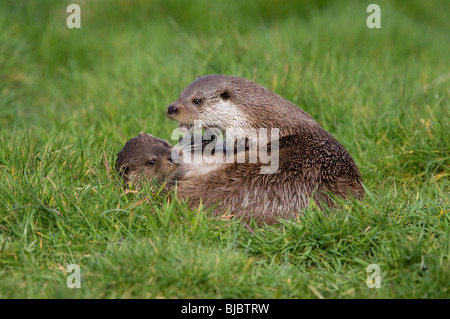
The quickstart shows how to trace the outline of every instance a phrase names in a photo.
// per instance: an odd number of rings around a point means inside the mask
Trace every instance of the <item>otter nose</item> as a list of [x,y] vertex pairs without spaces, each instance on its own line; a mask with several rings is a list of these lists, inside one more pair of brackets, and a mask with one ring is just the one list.
[[170,105],[167,110],[167,112],[169,115],[173,115],[177,113],[178,113],[178,108],[176,106],[172,105]]

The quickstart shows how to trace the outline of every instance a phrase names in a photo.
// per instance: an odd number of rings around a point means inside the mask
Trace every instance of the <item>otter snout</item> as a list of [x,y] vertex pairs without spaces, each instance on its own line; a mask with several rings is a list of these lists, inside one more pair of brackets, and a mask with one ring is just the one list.
[[185,125],[192,125],[197,117],[197,112],[198,112],[196,108],[190,105],[186,105],[186,103],[183,103],[178,100],[176,100],[167,107],[166,114],[168,118],[177,122],[182,126]]
[[170,105],[167,110],[167,114],[170,115],[174,115],[178,113],[179,112],[179,108],[178,107],[174,105]]

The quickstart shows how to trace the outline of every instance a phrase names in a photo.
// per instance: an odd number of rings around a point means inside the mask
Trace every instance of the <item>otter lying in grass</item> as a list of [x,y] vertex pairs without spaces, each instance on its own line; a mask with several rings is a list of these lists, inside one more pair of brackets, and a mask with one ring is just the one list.
[[[125,183],[133,185],[137,190],[141,189],[143,184],[154,181],[161,186],[164,185],[164,191],[169,191],[177,186],[177,195],[181,198],[189,198],[189,207],[196,208],[201,202],[205,208],[218,204],[213,211],[215,215],[221,215],[228,211],[233,215],[238,217],[251,218],[271,224],[277,222],[278,217],[287,219],[295,217],[300,211],[291,207],[291,198],[274,194],[258,201],[253,198],[261,198],[258,193],[250,193],[256,176],[262,182],[266,182],[269,175],[263,175],[259,174],[261,163],[206,163],[184,162],[183,158],[197,147],[204,149],[206,143],[198,144],[192,139],[185,139],[180,144],[180,148],[175,148],[167,142],[149,134],[141,133],[139,135],[129,140],[124,147],[118,154],[115,167]],[[268,183],[266,189],[261,190],[262,194],[273,189],[278,186]],[[223,145],[217,143],[219,152],[225,156],[225,149]]]
[[[162,165],[160,171],[134,165],[126,165],[129,175],[134,176],[135,172],[165,180],[170,187],[177,184],[177,195],[190,199],[190,204],[195,206],[201,203],[206,206],[218,203],[215,212],[219,214],[229,209],[233,215],[258,218],[270,223],[275,222],[277,218],[293,218],[314,200],[320,208],[329,207],[336,207],[334,197],[363,199],[365,192],[361,182],[361,175],[352,158],[345,148],[307,113],[294,104],[275,93],[245,78],[221,75],[208,75],[198,78],[183,90],[177,99],[167,108],[166,116],[178,122],[180,129],[192,133],[196,130],[196,122],[201,124],[202,129],[218,129],[227,136],[226,141],[234,151],[234,141],[239,142],[245,141],[245,147],[230,155],[226,152],[226,161],[210,161],[207,157],[196,163],[181,162],[175,169],[168,163],[170,146],[166,146],[166,154],[160,149],[149,153],[161,155],[157,160],[166,164]],[[275,167],[268,172],[265,159],[253,146],[264,147],[271,158],[270,168]],[[130,153],[130,163],[134,163],[136,158],[140,158],[140,150],[147,147],[141,146],[134,151],[131,147],[123,154]],[[274,138],[269,141],[261,138],[267,130],[278,132]],[[239,161],[239,155],[249,158],[256,154],[257,161]],[[150,148],[157,144],[149,143]]]
[[161,185],[174,173],[178,165],[174,163],[171,156],[173,146],[165,141],[148,134],[141,132],[139,135],[129,140],[117,155],[115,166],[116,170],[122,178],[125,184],[131,183],[137,189],[141,189],[143,183],[154,180]]

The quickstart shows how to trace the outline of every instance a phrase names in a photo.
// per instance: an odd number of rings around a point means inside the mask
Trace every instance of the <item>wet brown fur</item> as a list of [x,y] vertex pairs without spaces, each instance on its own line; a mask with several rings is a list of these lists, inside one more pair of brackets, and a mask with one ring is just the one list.
[[[305,141],[304,135],[281,137],[279,147],[279,170],[274,174],[260,174],[261,163],[226,163],[217,169],[207,174],[191,178],[184,179],[183,163],[169,180],[173,184],[177,183],[177,195],[183,198],[190,198],[190,206],[197,207],[201,201],[204,206],[208,207],[216,203],[215,213],[220,215],[229,210],[231,215],[250,217],[269,223],[275,223],[277,218],[293,218],[309,204],[312,197],[320,208],[336,206],[329,193],[342,198],[352,196],[362,199],[364,191],[359,181],[361,177],[358,171],[353,168],[353,161],[344,148],[326,135],[324,140],[320,141],[320,153],[316,147],[311,147],[311,141]],[[305,152],[296,152],[300,146]]]
[[157,184],[162,185],[175,170],[178,166],[171,160],[171,153],[173,146],[167,142],[163,140],[141,132],[139,135],[129,140],[117,155],[115,167],[117,172],[120,174],[125,185],[131,183],[136,189],[140,189],[143,182],[151,182],[155,180]]
[[[147,140],[138,151],[131,144],[119,153],[118,163],[134,163],[126,165],[129,172],[137,171],[162,180],[166,179],[169,188],[176,185],[178,197],[190,198],[189,205],[194,208],[201,203],[207,207],[217,204],[213,214],[220,215],[228,211],[231,214],[273,223],[279,218],[293,218],[310,203],[311,197],[321,209],[325,206],[335,207],[333,196],[344,198],[353,197],[362,199],[364,195],[361,175],[352,158],[342,145],[329,133],[322,128],[311,116],[292,103],[271,91],[253,82],[243,78],[219,75],[212,75],[198,78],[181,93],[179,98],[172,105],[178,108],[177,114],[168,114],[168,117],[184,124],[192,124],[194,120],[203,120],[208,127],[217,127],[224,130],[236,127],[245,128],[280,128],[278,172],[271,174],[260,174],[261,163],[224,163],[205,173],[189,174],[198,167],[181,163],[167,178],[167,170],[143,170],[138,165],[144,161],[126,160],[130,152],[134,159],[139,152],[148,152],[155,144]],[[230,109],[231,116],[224,110],[217,110],[217,105],[235,105],[239,114],[233,115],[236,110]],[[201,99],[200,105],[193,105],[193,99]],[[215,116],[210,107],[224,116]],[[167,147],[167,152],[172,146]]]
[[[179,111],[175,114],[168,114],[168,117],[182,123],[191,124],[195,120],[201,120],[209,127],[217,127],[223,130],[236,127],[247,128],[280,128],[279,159],[279,170],[274,174],[260,174],[261,163],[234,163],[224,164],[216,170],[195,178],[183,179],[182,166],[177,172],[178,196],[189,197],[193,206],[199,205],[200,201],[206,206],[219,202],[215,212],[221,214],[228,209],[237,216],[251,216],[269,223],[275,222],[276,218],[292,218],[307,206],[312,197],[320,208],[325,206],[334,207],[333,195],[343,198],[354,197],[362,200],[365,192],[361,184],[362,177],[352,158],[346,150],[331,134],[326,131],[308,114],[292,103],[273,92],[251,81],[239,77],[219,75],[210,75],[197,79],[186,88],[172,105],[176,106]],[[237,107],[241,115],[229,118],[233,123],[227,128],[227,122],[208,113],[208,108],[223,102],[231,103]],[[192,104],[195,99],[202,101],[199,105]],[[225,118],[228,110],[219,111]]]

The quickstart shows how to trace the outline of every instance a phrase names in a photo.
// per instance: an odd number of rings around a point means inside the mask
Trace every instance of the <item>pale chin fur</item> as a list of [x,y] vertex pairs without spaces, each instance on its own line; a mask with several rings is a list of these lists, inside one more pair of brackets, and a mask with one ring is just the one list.
[[204,126],[209,127],[216,127],[224,131],[232,130],[237,129],[241,129],[247,127],[246,123],[249,123],[244,113],[239,110],[232,101],[221,101],[218,103],[212,104],[208,106],[201,111],[201,120]]
[[203,160],[200,164],[198,163],[185,163],[181,164],[186,168],[189,168],[185,170],[186,172],[182,179],[184,179],[201,176],[201,175],[205,175],[211,172],[216,170],[222,166],[222,163],[205,163]]

